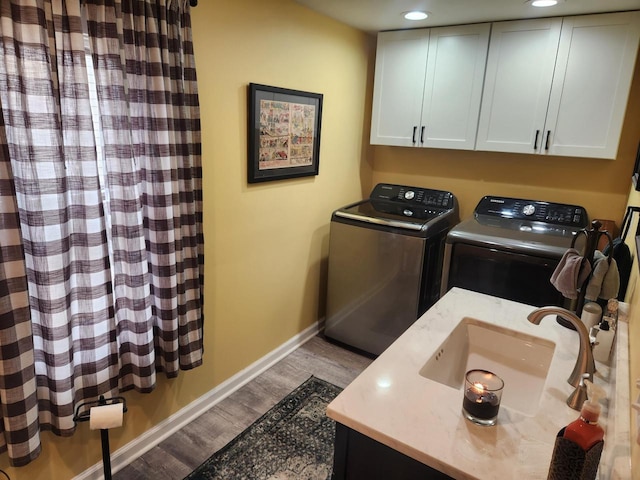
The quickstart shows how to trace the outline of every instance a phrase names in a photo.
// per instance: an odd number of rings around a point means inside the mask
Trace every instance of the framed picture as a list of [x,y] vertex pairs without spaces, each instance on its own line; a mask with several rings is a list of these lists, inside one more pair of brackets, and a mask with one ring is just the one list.
[[248,140],[248,183],[255,183],[267,181],[318,175],[319,169],[319,152],[323,95],[251,83],[249,87]]
[[640,191],[640,182],[639,178],[640,172],[640,143],[637,150],[636,158],[632,178],[632,182],[636,191]]

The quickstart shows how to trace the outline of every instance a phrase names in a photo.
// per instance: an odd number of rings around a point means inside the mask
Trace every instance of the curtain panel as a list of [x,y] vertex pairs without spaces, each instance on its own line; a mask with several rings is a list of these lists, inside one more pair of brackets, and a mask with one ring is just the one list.
[[76,405],[104,394],[108,397],[130,389],[152,392],[158,370],[171,377],[202,364],[202,310],[203,258],[201,146],[198,97],[188,0],[47,0],[1,0],[0,5],[0,251],[0,316],[0,396],[3,434],[0,443],[14,465],[24,465],[39,455],[39,431],[46,428],[60,435],[71,435],[75,428],[73,416]]

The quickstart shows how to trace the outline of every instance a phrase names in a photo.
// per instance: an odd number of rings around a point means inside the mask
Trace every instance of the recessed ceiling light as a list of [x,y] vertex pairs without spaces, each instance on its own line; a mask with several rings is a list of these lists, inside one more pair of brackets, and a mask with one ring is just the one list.
[[410,11],[404,13],[404,18],[408,20],[414,20],[414,21],[427,19],[426,18],[428,17],[428,13],[423,11]]
[[558,2],[558,0],[533,0],[531,3],[532,6],[537,7],[548,7],[556,5]]

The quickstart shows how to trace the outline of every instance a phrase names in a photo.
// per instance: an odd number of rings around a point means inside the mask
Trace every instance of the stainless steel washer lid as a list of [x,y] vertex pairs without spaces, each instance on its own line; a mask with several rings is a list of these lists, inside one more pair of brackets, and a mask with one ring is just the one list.
[[574,234],[588,225],[588,218],[585,208],[578,206],[514,198],[485,196],[479,203],[474,212],[474,217],[458,224],[448,234],[447,243],[459,242],[501,250],[554,258],[560,258],[571,245]]
[[372,192],[370,198],[344,207],[335,211],[332,216],[334,220],[344,219],[382,227],[396,228],[410,231],[420,235],[450,227],[459,221],[457,200],[451,192],[390,184],[378,184]]

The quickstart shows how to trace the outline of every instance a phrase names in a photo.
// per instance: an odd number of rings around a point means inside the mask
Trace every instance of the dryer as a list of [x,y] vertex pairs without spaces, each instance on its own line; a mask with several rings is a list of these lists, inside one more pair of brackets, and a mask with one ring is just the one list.
[[446,241],[441,294],[453,287],[458,287],[536,306],[553,305],[569,307],[571,302],[564,298],[549,281],[565,251],[571,247],[573,236],[589,224],[587,211],[581,206],[515,198],[492,196],[485,196],[478,203],[471,218],[461,222],[448,233]]

